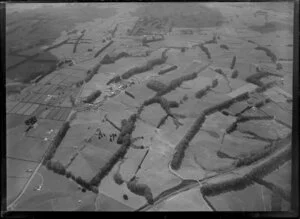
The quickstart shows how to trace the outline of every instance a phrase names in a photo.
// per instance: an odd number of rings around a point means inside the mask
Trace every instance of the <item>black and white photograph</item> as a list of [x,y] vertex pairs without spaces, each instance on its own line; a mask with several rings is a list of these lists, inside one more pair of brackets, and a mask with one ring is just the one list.
[[293,139],[295,125],[293,92],[295,68],[294,61],[295,39],[295,1],[249,2],[110,2],[86,3],[80,2],[62,3],[5,3],[4,28],[4,61],[5,107],[6,139],[1,152],[6,161],[5,174],[2,180],[5,181],[5,212],[72,211],[89,212],[143,211],[252,212],[295,212],[295,193],[293,189],[293,168],[296,164]]

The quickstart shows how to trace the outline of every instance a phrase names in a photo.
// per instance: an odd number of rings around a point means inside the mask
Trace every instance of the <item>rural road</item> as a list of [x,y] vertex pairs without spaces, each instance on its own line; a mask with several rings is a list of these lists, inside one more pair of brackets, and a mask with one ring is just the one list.
[[17,202],[22,196],[25,192],[27,188],[37,172],[41,166],[43,161],[41,161],[34,171],[29,179],[25,185],[20,193],[17,197],[12,203],[7,206],[7,210],[13,210],[16,205]]

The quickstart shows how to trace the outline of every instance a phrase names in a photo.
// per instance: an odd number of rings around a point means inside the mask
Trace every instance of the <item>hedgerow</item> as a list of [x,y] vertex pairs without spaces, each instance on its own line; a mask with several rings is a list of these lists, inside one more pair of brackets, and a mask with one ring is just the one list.
[[100,90],[97,90],[93,92],[89,95],[82,101],[85,103],[91,103],[95,101],[102,93]]
[[43,159],[43,164],[47,164],[45,163],[49,160],[51,160],[60,144],[65,136],[67,132],[70,127],[70,125],[68,121],[64,123],[57,134],[54,138],[50,145],[48,150],[45,154],[44,161]]

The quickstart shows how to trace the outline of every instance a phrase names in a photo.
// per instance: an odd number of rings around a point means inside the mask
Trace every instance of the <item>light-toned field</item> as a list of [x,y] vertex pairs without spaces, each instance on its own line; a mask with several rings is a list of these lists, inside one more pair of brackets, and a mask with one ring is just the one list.
[[[132,143],[122,160],[118,161],[98,186],[99,194],[81,191],[75,182],[41,167],[18,202],[16,210],[23,211],[47,210],[52,211],[133,211],[148,203],[144,196],[133,194],[125,184],[135,175],[139,183],[149,186],[154,199],[165,191],[179,185],[183,179],[197,180],[231,169],[238,156],[262,149],[270,143],[248,133],[273,140],[287,136],[291,132],[292,120],[292,103],[287,102],[287,97],[292,98],[292,67],[293,41],[291,27],[292,13],[275,12],[263,4],[247,3],[170,4],[141,4],[129,3],[123,4],[106,4],[93,8],[90,15],[79,21],[80,14],[94,4],[84,6],[77,18],[73,17],[66,22],[71,24],[61,32],[61,24],[51,35],[53,42],[47,44],[54,45],[69,38],[68,42],[39,55],[35,58],[56,64],[54,60],[71,59],[75,65],[65,65],[49,73],[35,85],[29,85],[19,94],[11,95],[6,104],[7,118],[7,156],[39,161],[71,110],[77,111],[68,131],[52,158],[61,163],[77,177],[90,181],[122,145],[110,139],[111,134],[119,135],[119,131],[108,122],[107,118],[120,128],[123,120],[134,114],[143,102],[157,94],[146,85],[151,80],[156,80],[168,85],[175,79],[197,72],[205,65],[210,65],[193,79],[185,81],[161,97],[169,101],[176,101],[180,106],[169,109],[180,124],[170,115],[160,127],[156,128],[167,112],[157,103],[144,107],[131,134]],[[252,92],[258,85],[246,82],[246,78],[257,73],[256,65],[263,64],[276,70],[276,63],[282,63],[283,70],[277,70],[284,80],[271,76],[260,79],[264,83],[277,80],[277,86],[259,94],[253,94],[249,99],[235,102],[225,110],[231,115],[219,111],[207,116],[199,131],[187,145],[180,168],[173,170],[169,166],[178,144],[205,109],[220,104],[245,92]],[[217,211],[272,211],[273,191],[258,183],[239,191],[233,191],[206,198]],[[213,211],[197,187],[177,194],[164,200],[160,204],[152,206],[151,211]],[[9,200],[13,200],[21,190],[30,174],[26,170],[35,168],[37,164],[19,160],[8,160],[8,176],[19,176],[7,179]],[[8,67],[14,67],[9,78],[25,78],[26,69],[32,68],[34,72],[45,69],[43,61],[31,60],[20,66],[16,66],[25,59],[22,55],[35,55],[40,48],[32,47],[9,55]],[[263,178],[287,191],[291,191],[291,163],[287,164]],[[102,64],[92,78],[81,87],[74,84],[85,79],[89,71],[99,63],[105,55],[116,56],[124,51],[130,55],[117,59],[114,63]],[[254,120],[238,123],[236,131],[224,135],[226,129],[237,120],[237,114],[242,112],[242,116],[275,116],[276,120]],[[137,66],[146,67],[147,71],[139,72],[118,83],[106,84],[113,78]],[[82,103],[75,107],[71,104],[70,95],[76,99],[76,103],[96,90],[101,90],[101,95],[90,105]],[[38,125],[24,135],[25,128],[24,122],[30,115],[38,116]],[[143,35],[162,34],[164,39],[156,42],[142,43]],[[167,47],[166,62],[158,65],[145,66],[160,56]],[[265,51],[257,50],[258,45],[272,50],[278,60],[272,61]],[[217,85],[209,90],[201,97],[195,95],[198,91],[212,85],[214,78],[218,81]],[[273,100],[261,107],[248,109],[251,105],[267,98]],[[117,171],[125,182],[119,186],[112,178]],[[157,73],[165,67],[174,65],[178,68],[163,74]],[[281,210],[290,208],[289,203],[282,199]],[[104,7],[107,13],[95,16],[94,12]],[[95,58],[96,53],[110,41],[114,41]],[[85,30],[84,34],[74,51],[75,42]],[[236,69],[238,73],[237,78],[230,78]],[[19,30],[9,26],[7,32]],[[233,57],[237,57],[235,64],[231,70]],[[223,152],[230,157],[223,157],[217,152]],[[42,184],[41,191],[34,189]],[[208,49],[207,55],[201,44]],[[141,150],[134,146],[145,146]],[[225,75],[217,72],[220,68]],[[70,20],[78,20],[74,25]],[[49,94],[55,96],[50,99]]]

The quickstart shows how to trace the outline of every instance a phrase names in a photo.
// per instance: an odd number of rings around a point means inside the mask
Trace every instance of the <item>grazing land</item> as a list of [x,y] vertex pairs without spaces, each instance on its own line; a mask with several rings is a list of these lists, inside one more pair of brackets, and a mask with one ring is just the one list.
[[291,148],[293,120],[293,95],[292,91],[293,77],[293,8],[289,2],[282,2],[278,11],[269,3],[84,3],[42,3],[28,9],[24,4],[7,4],[6,17],[6,109],[7,207],[8,211],[291,211],[292,169]]

